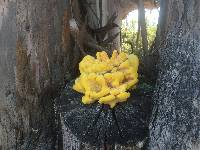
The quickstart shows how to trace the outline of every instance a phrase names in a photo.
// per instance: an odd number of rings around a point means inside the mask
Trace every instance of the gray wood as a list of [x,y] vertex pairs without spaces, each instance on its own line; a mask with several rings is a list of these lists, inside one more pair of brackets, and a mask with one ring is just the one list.
[[12,1],[9,2],[1,0],[3,1],[0,1],[0,149],[11,149],[11,150],[16,148],[16,144],[15,142],[18,138],[19,133],[17,128],[18,128],[19,117],[17,113],[16,112],[16,107],[15,90],[14,92],[15,86],[15,79],[14,75],[15,69],[14,65],[15,63],[15,58],[16,36],[16,19],[15,15],[16,9],[16,2],[12,0]]

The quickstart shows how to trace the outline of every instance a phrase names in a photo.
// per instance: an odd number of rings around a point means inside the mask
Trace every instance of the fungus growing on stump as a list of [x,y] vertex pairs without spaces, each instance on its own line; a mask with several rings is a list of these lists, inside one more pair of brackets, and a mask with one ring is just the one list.
[[138,75],[137,71],[138,69],[139,61],[136,55],[132,54],[128,55],[122,52],[118,54],[117,51],[114,51],[110,59],[105,51],[96,53],[97,59],[89,55],[85,56],[80,63],[79,67],[81,75],[75,82],[73,89],[81,93],[86,94],[82,98],[82,102],[85,104],[89,104],[93,103],[98,100],[99,104],[108,104],[111,108],[115,107],[117,103],[126,101],[129,96],[130,98],[130,93],[126,91],[135,85],[138,81]]
[[61,117],[64,123],[79,140],[89,143],[92,145],[111,144],[117,143],[124,144],[136,143],[143,140],[148,135],[148,125],[151,108],[151,101],[149,96],[142,94],[140,95],[135,92],[136,83],[138,82],[138,69],[139,61],[136,55],[128,55],[124,53],[118,53],[114,51],[110,59],[105,52],[99,52],[96,54],[97,58],[88,55],[83,58],[79,65],[80,75],[74,82],[68,83],[57,102],[58,109],[61,114]]

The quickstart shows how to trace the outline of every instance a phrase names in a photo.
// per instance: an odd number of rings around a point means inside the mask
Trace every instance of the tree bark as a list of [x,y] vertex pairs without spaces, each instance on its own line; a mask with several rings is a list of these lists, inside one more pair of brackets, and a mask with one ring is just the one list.
[[15,88],[15,81],[14,70],[15,58],[16,36],[16,18],[15,14],[16,10],[16,2],[14,1],[7,2],[0,1],[0,149],[13,149],[17,148],[16,141],[21,133],[19,132],[17,124],[21,121],[19,121],[20,116],[16,113],[16,109]]
[[57,133],[55,121],[54,106],[54,98],[57,94],[60,88],[64,85],[64,81],[67,76],[67,72],[73,73],[74,63],[74,57],[70,43],[69,14],[68,8],[69,4],[65,1],[47,0],[39,1],[41,0],[18,0],[17,2],[14,0],[8,1],[0,1],[0,12],[2,16],[0,19],[0,71],[0,125],[0,149],[6,150],[19,149],[55,149],[56,147]]
[[138,3],[138,28],[139,26],[138,31],[141,32],[142,42],[143,49],[143,53],[145,56],[148,50],[148,46],[147,33],[146,25],[145,14],[144,2],[143,0],[139,0]]
[[168,0],[164,1],[161,1],[161,6],[160,11],[161,11],[158,35],[161,39],[159,46],[159,53],[160,57],[159,68],[159,76],[154,97],[154,108],[150,128],[150,136],[149,149],[154,150],[172,150],[176,149],[187,150],[195,150],[200,149],[199,145],[200,141],[200,64],[200,50],[199,46],[200,36],[199,32],[200,30],[200,17],[199,19],[200,11],[200,1],[196,0],[191,1],[183,0]]

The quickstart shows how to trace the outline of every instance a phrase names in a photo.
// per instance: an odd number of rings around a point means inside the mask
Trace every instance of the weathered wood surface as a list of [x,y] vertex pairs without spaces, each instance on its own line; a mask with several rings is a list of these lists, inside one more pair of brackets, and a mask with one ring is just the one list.
[[[111,109],[107,106],[102,105],[97,103],[89,105],[85,105],[81,103],[81,99],[82,95],[73,90],[71,86],[73,83],[68,83],[65,88],[62,92],[60,97],[56,99],[56,105],[57,111],[60,115],[62,127],[63,131],[64,149],[74,149],[74,147],[78,147],[77,149],[115,149],[139,149],[136,145],[145,141],[148,134],[148,126],[151,109],[151,102],[150,95],[142,96],[133,92],[131,97],[129,98],[127,102],[120,104],[113,109]],[[127,145],[122,147],[120,144]],[[80,142],[80,140],[85,142],[87,143]],[[95,145],[92,147],[89,145]]]
[[[198,0],[191,1],[183,0],[170,0],[161,2],[161,11],[166,10],[162,13],[166,18],[160,18],[162,21],[159,28],[159,36],[165,41],[161,41],[160,50],[160,60],[159,67],[160,69],[157,87],[154,98],[154,109],[150,126],[150,140],[149,149],[154,150],[199,150],[200,136],[200,49],[199,45],[200,39],[200,17],[199,19],[200,11],[200,1]],[[163,38],[162,35],[166,35]]]
[[68,72],[73,72],[73,66],[72,62],[74,58],[69,48],[70,36],[68,22],[68,4],[65,0],[58,2],[55,0],[46,0],[42,1],[38,0],[18,0],[17,2],[14,0],[1,0],[0,3],[0,83],[0,149],[6,150],[27,149],[55,149],[56,141],[57,137],[56,134],[54,110],[53,103],[53,99],[59,89],[64,83],[64,79]]
[[141,150],[141,146],[142,147],[144,143],[140,143],[136,146],[123,146],[119,144],[117,144],[110,146],[105,147],[104,145],[98,147],[92,146],[88,144],[80,142],[71,132],[69,128],[66,127],[63,123],[62,121],[63,133],[63,149],[66,150],[106,150],[104,149],[113,150]]
[[69,5],[68,1],[63,0],[59,2],[55,0],[27,0],[17,0],[17,29],[18,35],[17,39],[16,60],[16,91],[19,97],[18,101],[20,101],[22,106],[20,108],[26,112],[26,117],[29,117],[28,124],[28,133],[24,137],[25,141],[21,149],[55,149],[56,144],[61,142],[57,141],[57,132],[59,128],[56,129],[54,110],[54,103],[53,99],[61,87],[63,86],[65,77],[67,76],[67,72],[73,72],[74,68],[73,59],[74,61],[74,53],[72,48],[70,48],[70,34],[68,20],[69,22]]
[[16,11],[16,4],[15,0],[9,1],[10,2],[1,0],[0,3],[0,149],[15,149],[16,147],[15,141],[18,139],[20,133],[18,129],[19,116],[16,112],[16,107],[15,90],[15,67],[14,69],[15,62],[15,58],[16,36],[16,15],[15,17]]

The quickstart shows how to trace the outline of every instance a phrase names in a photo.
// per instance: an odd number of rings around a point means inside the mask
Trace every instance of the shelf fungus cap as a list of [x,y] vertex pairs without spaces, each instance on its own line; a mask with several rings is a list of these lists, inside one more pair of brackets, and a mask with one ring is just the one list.
[[105,51],[97,52],[96,58],[89,55],[85,56],[79,64],[79,68],[81,75],[76,80],[73,89],[81,93],[86,94],[82,98],[82,102],[85,104],[89,104],[93,103],[97,101],[101,104],[106,104],[110,106],[110,108],[114,108],[116,105],[118,103],[126,101],[130,96],[130,93],[126,91],[128,90],[136,85],[138,81],[138,72],[137,74],[139,64],[139,60],[137,56],[133,54],[129,55],[123,52],[118,53],[115,49],[110,59]]

